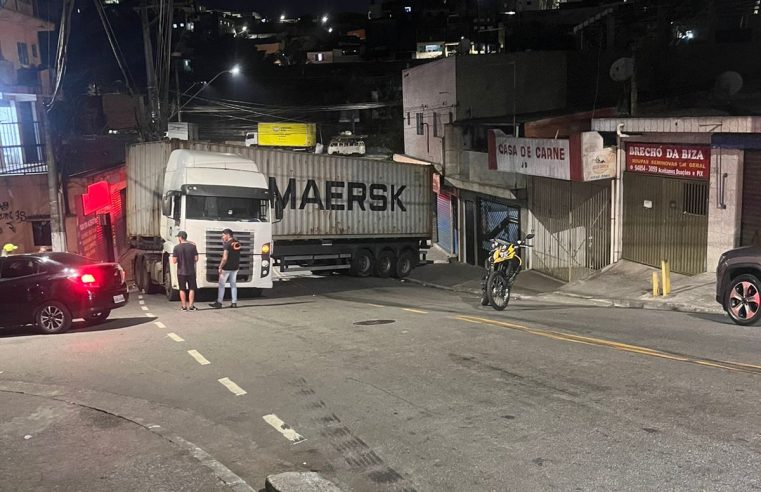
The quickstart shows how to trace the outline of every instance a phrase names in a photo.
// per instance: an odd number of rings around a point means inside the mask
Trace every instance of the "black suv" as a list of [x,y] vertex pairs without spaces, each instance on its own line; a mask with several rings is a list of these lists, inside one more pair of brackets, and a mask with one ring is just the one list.
[[82,318],[91,323],[103,322],[113,309],[127,305],[128,293],[123,269],[117,263],[99,263],[74,254],[64,253],[38,254],[16,255],[0,258],[0,326],[6,327],[11,326],[33,324],[43,333],[59,333],[68,330],[73,319]]
[[756,323],[761,317],[761,247],[755,246],[736,248],[726,252],[720,257],[717,269],[716,299],[722,306],[734,322],[740,325],[750,325]]

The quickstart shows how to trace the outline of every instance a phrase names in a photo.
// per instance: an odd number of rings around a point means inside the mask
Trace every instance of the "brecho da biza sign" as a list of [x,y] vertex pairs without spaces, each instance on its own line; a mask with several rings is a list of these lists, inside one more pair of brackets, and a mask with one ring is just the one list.
[[631,172],[658,175],[666,177],[706,180],[710,179],[710,146],[704,145],[690,145],[651,143],[627,143],[626,148],[626,171]]

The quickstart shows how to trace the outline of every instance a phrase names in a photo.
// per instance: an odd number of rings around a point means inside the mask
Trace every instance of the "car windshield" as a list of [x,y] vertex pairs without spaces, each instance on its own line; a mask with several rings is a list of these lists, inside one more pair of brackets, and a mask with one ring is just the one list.
[[233,221],[267,222],[269,208],[267,200],[251,198],[206,196],[188,195],[186,203],[186,219]]

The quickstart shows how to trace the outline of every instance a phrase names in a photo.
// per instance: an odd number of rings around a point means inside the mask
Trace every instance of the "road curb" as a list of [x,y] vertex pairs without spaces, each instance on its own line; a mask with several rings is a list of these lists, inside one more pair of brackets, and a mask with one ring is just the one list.
[[[234,492],[257,492],[239,476],[200,447],[174,433],[155,424],[150,424],[141,420],[93,403],[86,403],[76,398],[74,393],[82,393],[99,394],[91,390],[71,390],[66,387],[19,381],[1,380],[0,385],[0,392],[5,392],[54,400],[103,413],[128,422],[152,433],[167,441],[188,454],[198,461],[200,465],[211,471],[217,479]],[[120,395],[108,394],[112,398],[127,398]]]
[[[697,306],[691,304],[668,301],[655,301],[636,299],[610,298],[602,298],[557,292],[536,295],[516,294],[511,297],[516,300],[531,300],[544,299],[551,300],[561,303],[575,305],[583,304],[598,307],[609,307],[631,309],[641,309],[663,311],[672,311],[697,314],[724,314],[724,310],[719,307],[714,308]],[[480,296],[480,291],[471,289],[460,289],[406,277],[402,282],[406,281],[426,287],[454,292],[467,293]]]

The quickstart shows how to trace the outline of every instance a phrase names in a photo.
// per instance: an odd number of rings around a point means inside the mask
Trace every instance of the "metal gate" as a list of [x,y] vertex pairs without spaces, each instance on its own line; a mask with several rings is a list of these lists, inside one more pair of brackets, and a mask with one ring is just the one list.
[[478,198],[478,231],[477,238],[479,247],[478,254],[478,264],[482,265],[486,259],[492,238],[498,238],[507,241],[517,241],[520,237],[520,208],[508,205],[507,204],[484,198]]
[[437,244],[450,254],[454,251],[453,242],[451,197],[444,193],[437,195],[437,227],[438,237]]
[[626,173],[624,179],[623,258],[659,268],[661,260],[669,260],[672,271],[684,274],[691,275],[706,272],[706,265],[708,220],[707,214],[708,196],[708,184],[702,181],[684,180]]
[[746,151],[744,156],[743,169],[742,215],[741,222],[741,245],[761,245],[761,152],[757,151]]
[[610,258],[610,181],[579,183],[546,178],[532,177],[530,184],[529,206],[534,218],[532,231],[535,235],[532,253],[532,269],[536,270],[563,281],[568,282],[586,278],[596,271],[608,265]]

